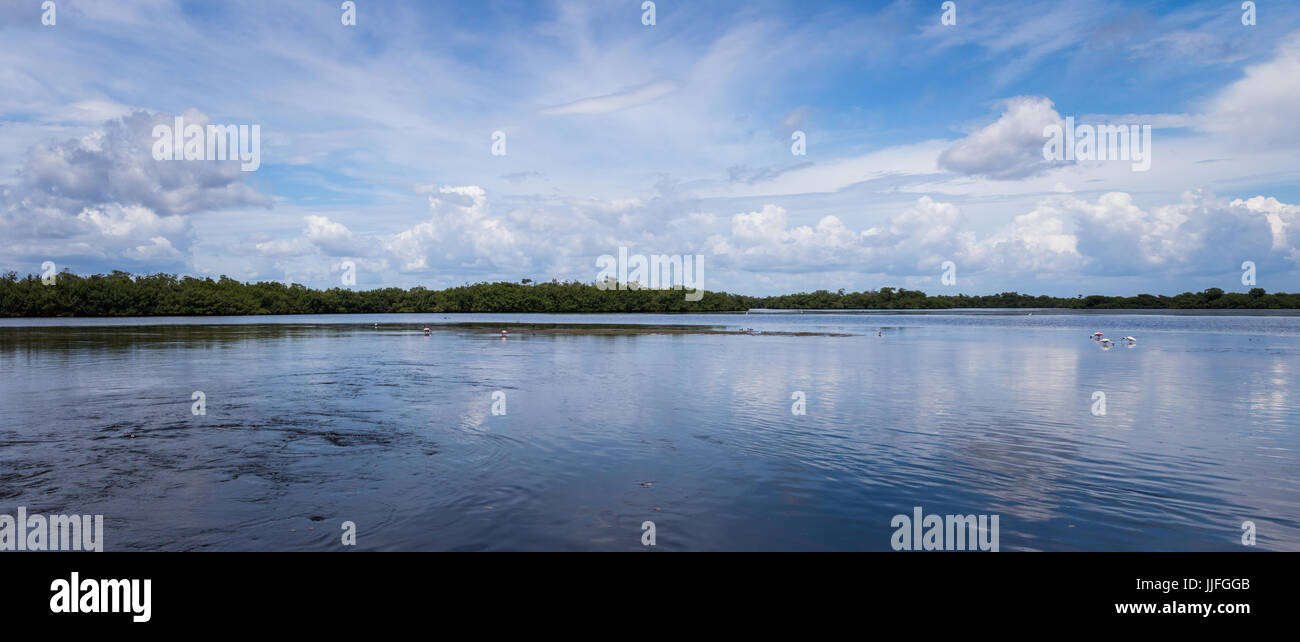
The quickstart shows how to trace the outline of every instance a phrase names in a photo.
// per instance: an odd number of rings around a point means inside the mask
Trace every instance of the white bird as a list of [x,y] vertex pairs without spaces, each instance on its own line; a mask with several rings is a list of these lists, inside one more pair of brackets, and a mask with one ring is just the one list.
[[1126,336],[1122,338],[1122,340],[1134,343],[1136,342],[1136,338],[1131,336]]

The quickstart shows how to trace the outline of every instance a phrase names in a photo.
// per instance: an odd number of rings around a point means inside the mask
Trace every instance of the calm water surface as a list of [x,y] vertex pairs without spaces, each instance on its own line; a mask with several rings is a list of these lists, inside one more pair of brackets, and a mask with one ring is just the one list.
[[[890,550],[891,517],[920,505],[926,513],[999,514],[1001,550],[1241,550],[1241,522],[1256,523],[1259,549],[1300,550],[1300,393],[1300,316],[1017,313],[904,314],[596,315],[393,315],[0,321],[0,512],[104,514],[106,550],[339,550],[340,523],[356,522],[360,549],[637,550],[644,520],[655,521],[659,549]],[[850,333],[855,336],[640,335],[622,336],[517,334],[504,341],[490,327],[419,333],[423,325],[466,321],[699,325]],[[1139,337],[1137,347],[1104,350],[1086,337],[1094,331]],[[191,414],[193,391],[206,394],[206,416]],[[793,392],[806,394],[807,415],[792,415]],[[505,392],[506,415],[492,415],[494,391]],[[1106,393],[1106,415],[1093,415],[1094,391]]]

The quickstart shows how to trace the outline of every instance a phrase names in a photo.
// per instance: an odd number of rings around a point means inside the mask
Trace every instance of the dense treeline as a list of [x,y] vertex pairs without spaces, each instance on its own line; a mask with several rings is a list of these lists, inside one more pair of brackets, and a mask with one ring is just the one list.
[[591,284],[564,282],[479,283],[441,290],[389,288],[361,291],[338,288],[319,290],[276,282],[243,283],[223,276],[217,280],[161,274],[138,276],[118,271],[108,275],[78,276],[67,272],[59,274],[53,286],[32,275],[21,278],[13,271],[0,278],[0,317],[218,315],[365,313],[539,312],[544,313],[645,312],[713,312],[755,309],[937,309],[964,308],[1191,309],[1300,309],[1300,294],[1271,293],[1257,287],[1246,293],[1226,293],[1217,288],[1169,297],[1144,294],[1133,297],[1083,296],[1071,298],[1026,295],[1012,292],[984,296],[954,295],[927,296],[924,292],[886,287],[874,292],[819,291],[768,297],[755,297],[706,291],[700,301],[687,301],[682,290],[602,290]]

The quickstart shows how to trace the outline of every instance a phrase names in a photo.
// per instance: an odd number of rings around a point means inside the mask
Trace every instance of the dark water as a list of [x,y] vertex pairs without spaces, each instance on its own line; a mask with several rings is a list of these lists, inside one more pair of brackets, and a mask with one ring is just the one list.
[[[406,315],[118,320],[0,321],[0,513],[104,514],[106,550],[340,550],[340,523],[356,522],[359,549],[641,549],[642,522],[654,521],[658,549],[890,549],[892,515],[913,512],[999,515],[1001,550],[1241,550],[1242,521],[1256,523],[1257,549],[1300,550],[1300,394],[1300,316],[1083,315],[1020,314],[619,316],[501,315]],[[854,333],[852,337],[696,335],[514,335],[504,341],[490,328],[419,333],[424,324],[487,320],[606,323],[666,323]],[[1138,346],[1102,349],[1085,335],[1138,336]],[[792,415],[792,392],[805,392],[807,415]],[[191,414],[193,391],[206,394],[206,416]],[[491,414],[495,390],[505,393],[506,415]],[[1106,415],[1093,415],[1095,390],[1106,393]]]

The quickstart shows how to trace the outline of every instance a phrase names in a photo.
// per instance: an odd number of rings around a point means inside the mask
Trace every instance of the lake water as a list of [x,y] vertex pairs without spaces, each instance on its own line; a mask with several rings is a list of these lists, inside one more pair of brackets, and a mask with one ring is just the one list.
[[[561,315],[384,315],[153,319],[0,320],[0,513],[103,514],[106,550],[340,550],[341,523],[355,522],[358,550],[640,550],[646,520],[661,550],[890,550],[894,514],[997,514],[1001,550],[1300,550],[1300,316],[982,312],[937,314]],[[419,332],[424,325],[473,321],[687,325],[853,334],[846,336],[513,334],[504,341],[493,327]],[[1104,348],[1087,337],[1094,331],[1138,338],[1137,346]],[[1244,521],[1256,525],[1257,545],[1241,544]],[[203,392],[206,414],[193,415],[194,391]],[[1097,391],[1105,394],[1105,414],[1095,414]],[[801,391],[807,414],[791,412]],[[504,398],[505,415],[493,414],[493,403]]]

